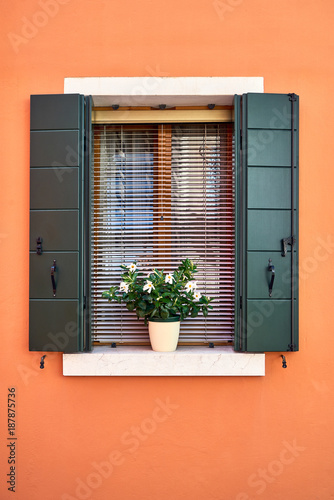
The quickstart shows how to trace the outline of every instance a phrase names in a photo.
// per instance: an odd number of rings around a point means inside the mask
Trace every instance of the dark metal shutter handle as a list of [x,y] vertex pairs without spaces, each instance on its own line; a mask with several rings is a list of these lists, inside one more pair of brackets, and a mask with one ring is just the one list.
[[53,295],[55,298],[56,294],[56,290],[55,273],[57,269],[56,266],[56,260],[53,260],[53,265],[51,267],[51,279],[53,291]]
[[273,286],[275,277],[275,268],[273,264],[272,263],[272,259],[269,259],[268,270],[270,273],[271,271],[271,279],[269,285],[269,297],[273,296],[272,295]]

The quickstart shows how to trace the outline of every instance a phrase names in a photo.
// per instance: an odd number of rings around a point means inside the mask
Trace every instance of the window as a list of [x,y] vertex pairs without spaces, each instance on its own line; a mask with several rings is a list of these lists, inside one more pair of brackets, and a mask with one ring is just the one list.
[[208,317],[187,318],[181,325],[180,344],[206,344],[213,341],[217,345],[232,343],[234,335],[234,207],[232,123],[210,123],[188,124],[177,123],[154,125],[98,125],[94,127],[94,155],[91,238],[92,244],[92,308],[91,325],[93,338],[96,344],[116,342],[137,344],[148,341],[147,327],[123,306],[116,303],[108,304],[101,296],[102,290],[119,284],[120,264],[136,262],[146,274],[156,267],[172,272],[184,257],[191,258],[198,266],[198,286],[205,294],[215,298],[214,309]]
[[[286,351],[298,349],[298,255],[297,250],[298,230],[298,98],[294,94],[247,94],[234,97],[235,196],[236,250],[234,305],[232,309],[235,319],[235,349],[242,352]],[[89,143],[87,136],[90,127],[89,100],[78,94],[31,96],[31,228],[30,253],[30,350],[77,352],[89,347],[91,319],[87,288],[90,277],[88,266],[91,260],[88,249],[87,187],[90,174]],[[274,289],[270,292],[269,287],[274,273],[272,265],[275,270]],[[152,185],[153,195],[163,188]]]

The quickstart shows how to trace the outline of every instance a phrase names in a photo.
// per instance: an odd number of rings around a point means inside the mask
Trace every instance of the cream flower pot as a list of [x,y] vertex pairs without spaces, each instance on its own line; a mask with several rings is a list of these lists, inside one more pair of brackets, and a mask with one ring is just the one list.
[[154,351],[163,352],[168,352],[175,351],[177,346],[178,342],[180,327],[180,317],[171,317],[165,320],[152,318],[149,322],[148,326],[151,345]]

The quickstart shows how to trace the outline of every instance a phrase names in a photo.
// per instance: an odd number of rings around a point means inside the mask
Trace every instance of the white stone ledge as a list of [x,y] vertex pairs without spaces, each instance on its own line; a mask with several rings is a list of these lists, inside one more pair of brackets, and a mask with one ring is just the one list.
[[213,348],[193,346],[179,346],[175,352],[166,353],[156,352],[149,347],[141,346],[136,347],[124,346],[115,348],[105,347],[96,347],[89,353],[63,354],[63,375],[68,376],[265,376],[265,354],[238,353],[234,351],[232,347],[217,347]]
[[64,79],[64,93],[70,93],[83,92],[87,95],[134,95],[135,92],[141,95],[157,95],[161,96],[170,95],[178,96],[195,95],[209,95],[240,94],[244,92],[258,92],[262,93],[264,90],[264,77],[176,77],[160,76],[131,77],[69,77]]
[[213,104],[220,105],[232,105],[234,94],[241,94],[251,92],[264,93],[264,77],[172,77],[155,75],[157,76],[133,77],[83,77],[65,78],[64,85],[64,93],[80,93],[86,95],[92,95],[95,106],[109,106],[115,104],[122,106],[156,106],[163,104],[170,106],[193,106]]

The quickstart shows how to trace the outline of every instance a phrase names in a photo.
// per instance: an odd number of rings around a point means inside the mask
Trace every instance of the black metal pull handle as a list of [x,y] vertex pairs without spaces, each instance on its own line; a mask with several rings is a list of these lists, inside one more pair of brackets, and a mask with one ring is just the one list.
[[51,267],[51,279],[53,291],[53,295],[55,298],[56,294],[56,290],[55,273],[57,269],[56,266],[56,260],[53,260],[53,265]]
[[269,297],[273,296],[272,295],[272,292],[274,283],[275,275],[275,268],[273,264],[272,263],[272,259],[269,259],[268,267],[268,271],[271,272],[271,277],[269,285]]

